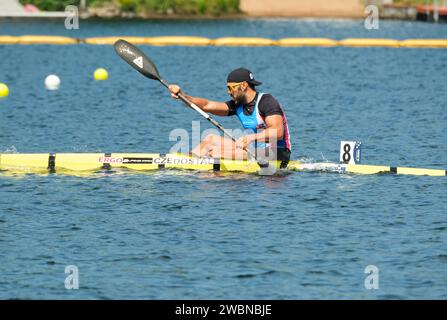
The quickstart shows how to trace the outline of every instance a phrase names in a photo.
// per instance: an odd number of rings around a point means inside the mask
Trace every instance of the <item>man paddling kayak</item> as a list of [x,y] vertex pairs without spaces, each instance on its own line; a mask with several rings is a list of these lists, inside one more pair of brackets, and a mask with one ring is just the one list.
[[[192,97],[184,93],[182,94],[204,111],[219,116],[231,116],[236,115],[240,121],[244,129],[249,130],[251,133],[239,138],[236,142],[218,135],[210,134],[197,146],[191,151],[194,156],[233,159],[247,159],[247,149],[253,142],[258,154],[262,151],[272,152],[276,155],[276,159],[281,161],[281,168],[285,168],[290,160],[291,146],[288,126],[285,114],[277,100],[269,94],[256,91],[256,86],[263,84],[256,80],[251,72],[243,67],[230,72],[227,78],[227,88],[232,100],[225,102],[219,102],[197,97]],[[177,95],[182,92],[178,85],[169,85],[172,97],[178,99]]]

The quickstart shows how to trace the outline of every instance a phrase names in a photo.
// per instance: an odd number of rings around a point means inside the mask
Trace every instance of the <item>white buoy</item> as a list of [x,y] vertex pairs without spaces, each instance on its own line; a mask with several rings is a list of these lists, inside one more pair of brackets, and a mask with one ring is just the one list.
[[61,82],[59,77],[56,75],[50,75],[46,77],[45,81],[45,85],[48,91],[49,90],[58,90]]

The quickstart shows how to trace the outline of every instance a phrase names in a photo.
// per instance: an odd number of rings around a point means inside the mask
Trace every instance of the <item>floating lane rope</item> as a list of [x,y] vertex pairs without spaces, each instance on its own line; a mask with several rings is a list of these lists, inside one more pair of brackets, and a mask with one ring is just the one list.
[[22,36],[18,37],[17,45],[18,44],[26,45],[39,44],[43,44],[64,45],[75,44],[79,43],[79,40],[74,38],[57,36],[49,36],[29,35],[24,35],[26,36]]
[[362,38],[351,38],[340,40],[336,40],[325,38],[285,38],[276,40],[265,38],[233,37],[226,37],[215,39],[211,39],[203,37],[183,36],[140,37],[95,37],[83,39],[55,36],[21,36],[17,37],[5,35],[0,35],[0,45],[4,45],[23,44],[21,45],[40,44],[58,45],[84,43],[91,45],[113,45],[118,39],[123,39],[132,43],[143,45],[162,46],[244,46],[252,47],[261,46],[300,47],[333,47],[337,46],[350,47],[378,47],[401,48],[447,48],[447,39],[411,39],[405,40]]
[[146,38],[146,44],[156,46],[208,46],[212,44],[212,40],[204,37],[177,36],[167,36],[163,37],[156,37]]
[[353,38],[351,39],[345,39],[338,42],[338,45],[342,46],[353,47],[388,47],[397,48],[400,46],[400,42],[396,40],[388,39],[367,39]]
[[219,38],[212,41],[212,44],[216,46],[272,46],[276,44],[276,41],[270,39],[264,38],[254,38],[234,37],[225,37],[223,38]]
[[276,45],[283,47],[334,47],[338,45],[338,41],[326,38],[284,38],[284,39],[277,40]]

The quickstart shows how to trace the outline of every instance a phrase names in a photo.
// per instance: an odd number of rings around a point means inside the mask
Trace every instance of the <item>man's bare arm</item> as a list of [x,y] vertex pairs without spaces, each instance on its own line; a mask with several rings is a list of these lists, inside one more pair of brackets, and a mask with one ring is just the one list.
[[[203,98],[190,96],[182,92],[185,97],[195,104],[204,111],[215,115],[222,116],[227,116],[229,112],[229,109],[226,103],[213,101]],[[172,97],[178,99],[178,95],[181,91],[180,87],[176,85],[169,85],[169,89],[171,92]]]

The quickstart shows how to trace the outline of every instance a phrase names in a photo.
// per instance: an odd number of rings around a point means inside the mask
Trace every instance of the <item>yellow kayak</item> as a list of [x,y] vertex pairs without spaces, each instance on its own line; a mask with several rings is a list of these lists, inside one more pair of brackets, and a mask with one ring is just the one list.
[[[143,171],[167,169],[173,169],[205,171],[257,173],[260,168],[256,161],[219,159],[209,158],[197,158],[179,154],[137,153],[77,153],[15,154],[0,154],[0,170],[31,173],[54,172],[82,172],[105,170],[111,170],[119,168]],[[440,169],[428,169],[356,164],[341,164],[328,162],[314,163],[307,163],[291,160],[286,170],[293,171],[314,171],[361,174],[375,174],[384,173],[413,175],[446,176],[446,170]],[[279,169],[279,161],[269,163]]]

